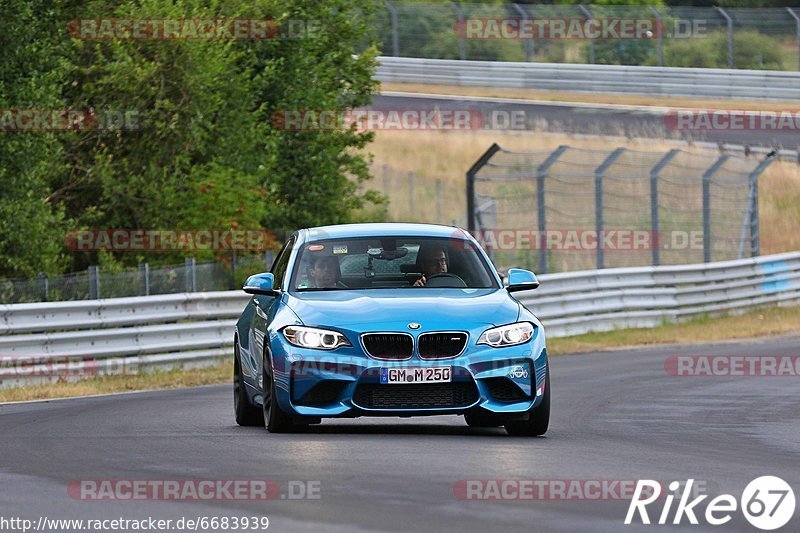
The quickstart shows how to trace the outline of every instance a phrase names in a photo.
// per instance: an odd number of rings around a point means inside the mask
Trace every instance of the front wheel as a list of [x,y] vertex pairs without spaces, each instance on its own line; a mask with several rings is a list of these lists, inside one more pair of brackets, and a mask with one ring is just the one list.
[[243,426],[263,426],[263,419],[259,409],[251,404],[248,397],[241,368],[239,357],[238,341],[234,349],[234,367],[233,376],[234,402],[235,418],[238,425]]
[[262,408],[263,424],[270,433],[285,433],[299,430],[299,426],[295,425],[290,417],[283,412],[277,404],[275,380],[271,370],[271,365],[269,357],[265,356],[263,367],[263,382],[264,390]]
[[550,410],[550,385],[549,364],[546,375],[544,396],[542,401],[539,406],[531,410],[529,414],[529,420],[521,421],[511,421],[504,425],[508,434],[514,436],[539,436],[544,435],[547,431],[549,426]]

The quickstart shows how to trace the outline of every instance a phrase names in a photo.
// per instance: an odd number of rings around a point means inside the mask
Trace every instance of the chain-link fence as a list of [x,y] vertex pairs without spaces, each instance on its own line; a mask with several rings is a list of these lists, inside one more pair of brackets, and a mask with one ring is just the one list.
[[411,2],[385,1],[378,15],[376,31],[383,55],[420,58],[637,65],[798,70],[800,63],[800,8],[731,8],[623,6],[504,4]]
[[467,199],[468,227],[487,249],[498,267],[523,266],[541,273],[613,267],[695,263],[735,259],[759,254],[758,201],[758,178],[775,158],[770,156],[760,161],[728,155],[700,154],[676,149],[666,152],[645,152],[621,148],[611,151],[576,148],[564,145],[554,151],[510,152],[494,144],[467,174]]
[[438,178],[419,175],[409,171],[401,171],[382,164],[372,169],[374,179],[364,186],[367,188],[377,190],[386,196],[389,201],[385,218],[390,221],[429,223],[463,226],[466,220],[464,208],[465,196],[463,186],[460,181],[458,187],[454,187],[451,182]]
[[272,266],[273,252],[267,252],[262,255],[249,255],[237,257],[226,263],[212,262],[198,263],[190,257],[183,264],[152,267],[147,263],[140,264],[138,268],[107,272],[96,266],[89,267],[87,271],[49,278],[43,275],[33,280],[0,280],[0,303],[4,304],[113,298],[189,292],[200,292],[239,289],[244,278],[249,275],[267,270]]

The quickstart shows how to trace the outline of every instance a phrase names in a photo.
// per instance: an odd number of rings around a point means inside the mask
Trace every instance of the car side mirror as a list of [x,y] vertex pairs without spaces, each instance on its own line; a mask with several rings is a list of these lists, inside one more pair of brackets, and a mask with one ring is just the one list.
[[274,296],[278,295],[280,291],[274,289],[274,275],[271,273],[261,273],[248,277],[243,287],[244,292],[251,294]]
[[508,284],[506,288],[507,292],[513,292],[525,290],[532,290],[538,288],[540,284],[533,272],[526,270],[513,268],[508,271],[507,276]]

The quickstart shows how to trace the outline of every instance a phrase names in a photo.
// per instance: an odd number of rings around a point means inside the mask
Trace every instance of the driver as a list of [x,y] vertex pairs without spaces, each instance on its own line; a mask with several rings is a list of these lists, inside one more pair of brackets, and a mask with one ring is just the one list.
[[341,288],[345,285],[339,281],[340,274],[339,267],[339,261],[337,257],[329,256],[317,256],[312,259],[309,275],[311,287],[318,288]]
[[412,286],[416,287],[426,286],[427,278],[442,273],[446,273],[448,270],[446,255],[444,249],[435,247],[433,248],[427,248],[423,250],[418,259],[418,263],[422,270],[423,274]]

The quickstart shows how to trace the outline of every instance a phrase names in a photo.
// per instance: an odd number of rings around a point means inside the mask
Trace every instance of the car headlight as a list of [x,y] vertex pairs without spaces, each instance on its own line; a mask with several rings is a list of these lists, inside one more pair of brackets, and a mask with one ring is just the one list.
[[286,326],[282,332],[287,341],[293,345],[304,348],[332,350],[341,346],[352,346],[343,334],[335,331],[302,326]]
[[477,344],[486,344],[493,347],[502,347],[522,344],[527,342],[532,338],[535,328],[530,322],[520,322],[518,323],[497,327],[487,330],[478,339]]

